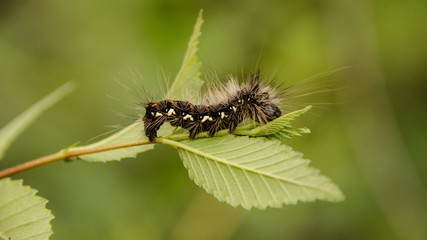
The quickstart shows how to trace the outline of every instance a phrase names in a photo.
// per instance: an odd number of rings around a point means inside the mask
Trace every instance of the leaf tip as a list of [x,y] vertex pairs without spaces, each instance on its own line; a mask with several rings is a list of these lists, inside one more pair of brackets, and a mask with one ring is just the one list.
[[333,199],[330,201],[337,202],[342,202],[346,200],[346,196],[343,193],[339,188],[337,185],[336,189],[337,187],[336,196],[335,194],[334,199]]

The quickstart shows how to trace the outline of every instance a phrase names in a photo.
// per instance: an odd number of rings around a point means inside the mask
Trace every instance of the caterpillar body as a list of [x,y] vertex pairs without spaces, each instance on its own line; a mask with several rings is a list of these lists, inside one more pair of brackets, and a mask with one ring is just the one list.
[[281,111],[277,105],[280,103],[280,98],[277,93],[271,86],[261,83],[259,73],[255,74],[250,74],[245,84],[240,84],[233,78],[226,84],[216,88],[208,94],[206,104],[195,105],[187,101],[166,99],[159,102],[148,102],[145,107],[146,112],[142,119],[144,123],[145,130],[145,134],[152,143],[157,136],[157,131],[165,122],[169,122],[172,126],[184,128],[188,130],[190,139],[194,139],[197,134],[201,132],[208,132],[208,136],[214,136],[219,130],[228,129],[231,134],[238,125],[245,119],[249,118],[258,123],[265,124],[281,116]]

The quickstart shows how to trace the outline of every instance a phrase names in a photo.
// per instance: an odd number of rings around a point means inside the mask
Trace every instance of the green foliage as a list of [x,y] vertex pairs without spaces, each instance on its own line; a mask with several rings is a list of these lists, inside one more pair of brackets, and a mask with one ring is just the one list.
[[[287,114],[263,126],[250,125],[238,127],[235,132],[237,136],[229,134],[226,129],[217,133],[217,137],[207,137],[206,133],[198,134],[199,139],[189,140],[188,134],[180,135],[170,124],[164,124],[158,133],[157,143],[167,144],[177,148],[179,154],[192,179],[209,193],[233,206],[241,206],[247,209],[255,208],[280,207],[284,204],[295,204],[299,201],[305,202],[317,200],[338,201],[344,200],[344,196],[337,186],[327,177],[320,175],[319,171],[308,166],[309,160],[303,159],[302,155],[283,143],[283,140],[309,132],[307,128],[293,128],[291,123],[299,116],[309,110],[311,105],[303,109]],[[36,190],[22,186],[22,180],[14,181],[3,178],[0,182],[0,239],[47,239],[52,233],[50,223],[54,216],[45,207],[47,200],[35,196]],[[66,148],[60,153],[81,152],[77,158],[91,162],[104,162],[133,157],[140,153],[153,149],[153,146],[144,135],[143,122],[139,120],[108,137],[90,145]],[[204,83],[200,78],[200,63],[197,56],[199,38],[203,21],[201,10],[190,39],[183,63],[168,93],[173,99],[182,99],[186,89],[191,88],[194,99]],[[0,131],[0,158],[13,140],[39,115],[73,89],[73,85],[69,83],[56,90],[21,115]],[[98,149],[106,149],[101,152],[93,153]]]
[[[41,239],[48,239],[52,232],[50,222],[54,217],[49,210],[44,207],[48,201],[35,195],[37,190],[22,185],[22,180],[11,181],[10,178],[0,179],[0,239],[30,239],[34,240]],[[3,157],[4,153],[14,140],[39,116],[46,110],[52,106],[76,88],[73,82],[68,82],[57,89],[36,103],[0,130],[0,159]]]
[[16,180],[12,181],[8,178],[0,179],[0,238],[6,239],[9,238],[14,240],[23,239],[41,240],[48,239],[52,232],[50,222],[54,217],[49,210],[45,208],[47,200],[35,195],[37,191],[27,186],[23,186],[22,180]]
[[284,115],[266,124],[250,130],[243,129],[242,131],[237,130],[236,133],[240,135],[245,135],[257,137],[267,137],[273,139],[277,139],[281,140],[293,138],[291,137],[296,136],[300,136],[304,133],[310,133],[310,130],[307,128],[302,128],[294,129],[291,124],[297,117],[311,109],[311,105],[304,108]]
[[[191,178],[200,186],[220,200],[228,203],[233,206],[241,206],[247,209],[254,207],[263,209],[267,207],[279,207],[283,204],[295,204],[299,201],[307,202],[316,200],[339,201],[345,199],[338,187],[328,178],[319,174],[318,170],[308,167],[309,161],[302,158],[302,154],[294,151],[279,141],[310,132],[307,128],[294,129],[291,123],[302,114],[309,110],[312,106],[307,106],[306,108],[287,114],[263,126],[248,125],[237,128],[235,134],[248,136],[232,136],[225,130],[218,132],[218,137],[207,137],[206,133],[199,134],[197,139],[188,141],[188,134],[181,135],[175,134],[174,129],[168,124],[163,125],[159,132],[157,142],[168,144],[177,148],[180,156],[189,172]],[[185,94],[184,90],[190,86],[195,96],[199,91],[203,82],[200,78],[200,64],[197,59],[197,48],[201,25],[203,21],[200,12],[181,68],[169,92],[169,96],[179,99]],[[68,149],[75,150],[92,149],[103,146],[133,142],[148,142],[147,138],[143,136],[143,125],[140,120],[112,136],[91,145]],[[87,155],[80,156],[81,159],[94,162],[103,162],[130,157],[135,157],[137,153],[151,149],[152,145],[140,146]]]
[[283,204],[295,204],[299,201],[307,202],[316,200],[341,201],[344,197],[338,187],[328,178],[319,174],[318,170],[308,167],[309,161],[302,158],[302,154],[294,151],[289,147],[276,140],[269,140],[262,138],[252,138],[245,136],[228,136],[175,142],[167,140],[162,141],[178,148],[180,156],[189,172],[190,177],[200,186],[220,200],[224,201],[233,206],[241,206],[247,209],[254,207],[262,209],[268,207],[279,207]]
[[0,160],[1,160],[5,152],[13,141],[39,116],[46,110],[52,106],[68,94],[75,89],[75,84],[68,82],[57,89],[36,103],[1,129],[0,130]]

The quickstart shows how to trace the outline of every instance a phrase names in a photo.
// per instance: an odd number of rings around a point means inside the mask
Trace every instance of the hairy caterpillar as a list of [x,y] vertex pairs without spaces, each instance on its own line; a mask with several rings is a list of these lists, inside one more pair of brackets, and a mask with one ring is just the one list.
[[239,123],[245,119],[249,118],[260,124],[265,124],[281,116],[281,111],[277,105],[280,103],[280,99],[275,89],[262,83],[259,73],[249,75],[246,83],[240,85],[233,79],[227,84],[217,88],[210,93],[208,97],[209,104],[203,104],[197,105],[193,104],[188,101],[174,100],[165,100],[158,102],[148,102],[145,108],[146,112],[143,119],[145,130],[145,134],[152,142],[157,136],[157,130],[166,122],[170,122],[171,126],[181,127],[190,131],[189,138],[194,139],[196,135],[201,132],[208,132],[208,136],[214,136],[217,131],[224,129],[228,129],[231,134]]

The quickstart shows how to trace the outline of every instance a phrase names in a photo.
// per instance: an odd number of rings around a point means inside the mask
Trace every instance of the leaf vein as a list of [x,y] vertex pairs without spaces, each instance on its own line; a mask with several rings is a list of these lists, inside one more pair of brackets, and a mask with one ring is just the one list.
[[290,202],[294,202],[295,201],[292,196],[289,192],[286,186],[284,186],[284,183],[279,181],[277,178],[276,180],[279,184],[281,188],[285,193],[288,197]]
[[[188,163],[189,162],[194,175],[195,180],[198,179],[202,180],[201,177],[199,177],[200,172],[199,174],[198,170],[197,172],[193,164],[192,157],[193,157],[197,158],[191,154],[190,153],[186,151],[185,153],[186,153],[188,159]],[[202,182],[199,183],[202,184]],[[203,178],[204,180],[204,177]]]
[[20,214],[37,205],[41,204],[41,202],[37,202],[37,203],[30,206],[20,211],[12,213],[12,214],[8,216],[3,218],[4,219],[0,219],[0,223],[9,218]]
[[282,174],[288,171],[296,168],[300,166],[306,165],[308,163],[304,161],[300,162],[299,162],[294,165],[284,169],[280,169],[277,171],[271,173],[273,174],[277,174],[281,173]]
[[[245,148],[249,146],[255,145],[253,144],[255,143],[251,143],[246,145],[235,147],[232,146],[232,147],[226,150],[221,151],[217,152],[211,152],[210,154],[214,155],[219,154],[221,154],[231,152],[237,151]],[[229,144],[226,145],[230,146]]]
[[264,184],[268,190],[268,191],[276,203],[277,202],[278,202],[276,197],[269,185],[269,183],[268,185],[265,179],[262,175],[259,174],[259,175],[261,178]]
[[199,166],[202,172],[202,174],[204,178],[206,183],[206,187],[209,189],[212,189],[211,186],[210,182],[208,180],[208,176],[205,172],[204,166],[203,168],[200,161],[200,160],[201,159],[196,156],[194,156],[194,158],[197,162],[197,163]]
[[30,192],[24,194],[6,203],[1,205],[0,208],[1,209],[7,205],[15,202],[21,198],[25,197],[29,195],[34,195],[34,193],[30,191]]
[[223,173],[219,166],[217,161],[215,161],[216,166],[221,175],[224,180],[226,188],[229,194],[231,202],[233,200],[233,196],[231,190],[229,188],[229,184],[226,178],[225,178]]
[[6,233],[14,230],[18,228],[22,228],[21,227],[30,225],[47,219],[52,219],[52,216],[48,216],[46,217],[37,219],[37,220],[32,221],[21,224],[12,228],[8,229],[5,232],[4,230],[5,235]]
[[33,237],[40,236],[46,234],[50,234],[53,232],[49,231],[45,231],[45,232],[34,234],[27,237],[20,239],[23,240],[28,239]]
[[247,198],[242,189],[241,184],[236,177],[234,172],[233,171],[233,170],[228,164],[227,167],[229,171],[234,179],[236,184],[238,187],[240,194],[241,195],[244,202],[249,203],[248,199]]
[[243,171],[244,174],[250,184],[251,188],[259,203],[262,204],[262,202],[258,192],[253,184],[252,180],[251,179],[248,175],[247,171]]
[[212,169],[210,161],[209,162],[207,158],[203,158],[207,164],[209,168],[209,170],[211,174],[214,181],[215,187],[219,195],[219,188],[216,177]]
[[246,152],[243,154],[242,154],[235,156],[231,156],[227,159],[243,158],[241,157],[252,154],[263,150],[272,146],[274,144],[264,144],[266,145],[253,151]]

